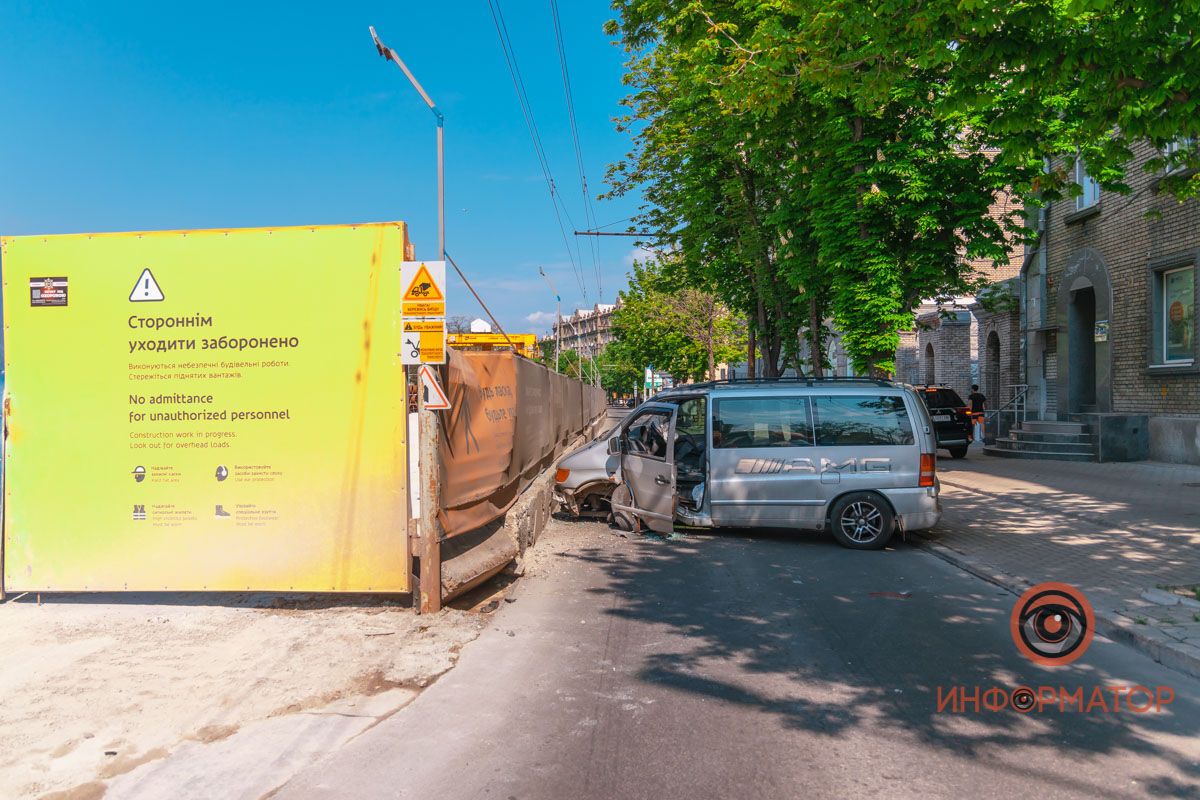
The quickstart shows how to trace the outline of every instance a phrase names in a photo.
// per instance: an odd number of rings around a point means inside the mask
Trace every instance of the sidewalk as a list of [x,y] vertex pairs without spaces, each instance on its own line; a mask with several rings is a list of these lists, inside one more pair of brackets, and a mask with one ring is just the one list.
[[1144,462],[1102,464],[989,458],[974,448],[966,460],[938,459],[945,514],[937,528],[917,534],[926,548],[1017,593],[1035,583],[1060,580],[1084,591],[1096,610],[1098,632],[1139,647],[1161,663],[1200,677],[1200,606],[1193,601],[1172,605],[1176,596],[1154,590],[1165,586],[1200,585],[1200,467]]

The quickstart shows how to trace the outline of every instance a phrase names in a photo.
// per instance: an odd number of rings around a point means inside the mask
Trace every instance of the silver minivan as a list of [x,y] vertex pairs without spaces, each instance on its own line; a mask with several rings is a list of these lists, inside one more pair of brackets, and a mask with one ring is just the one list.
[[670,532],[675,522],[702,527],[830,528],[838,543],[856,549],[881,549],[895,532],[933,527],[942,515],[935,469],[936,438],[928,412],[912,387],[879,379],[798,379],[794,380],[716,382],[679,387],[637,407],[606,442],[606,454],[616,483],[611,502],[615,523],[629,529],[639,521],[653,531]]

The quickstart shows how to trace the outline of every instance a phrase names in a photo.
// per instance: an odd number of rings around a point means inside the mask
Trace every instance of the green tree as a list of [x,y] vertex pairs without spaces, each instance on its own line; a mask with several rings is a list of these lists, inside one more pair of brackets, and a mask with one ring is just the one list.
[[[910,326],[912,308],[924,298],[973,289],[968,257],[1006,258],[1006,225],[988,215],[994,196],[1012,184],[1011,164],[985,152],[969,117],[949,104],[942,65],[914,65],[888,82],[886,92],[853,77],[863,67],[852,59],[862,34],[873,26],[873,7],[840,4],[841,16],[831,19],[816,2],[743,3],[730,0],[617,0],[620,20],[609,25],[628,49],[629,116],[620,124],[635,136],[632,156],[611,170],[617,192],[641,186],[650,205],[639,221],[665,231],[695,279],[708,280],[729,303],[749,316],[771,373],[776,357],[799,359],[801,337],[807,334],[810,369],[822,369],[826,316],[831,317],[858,369],[890,372],[900,328]],[[841,45],[805,50],[795,43],[822,25],[840,26]]]
[[635,263],[629,277],[629,286],[622,294],[622,306],[614,313],[613,332],[617,341],[607,349],[617,347],[617,354],[630,366],[637,365],[638,380],[645,366],[669,373],[679,381],[694,380],[714,376],[716,363],[741,360],[745,351],[744,323],[713,294],[686,284],[676,261]]
[[624,395],[635,394],[641,385],[644,366],[626,344],[618,340],[606,345],[596,360],[601,377],[601,385],[608,392]]

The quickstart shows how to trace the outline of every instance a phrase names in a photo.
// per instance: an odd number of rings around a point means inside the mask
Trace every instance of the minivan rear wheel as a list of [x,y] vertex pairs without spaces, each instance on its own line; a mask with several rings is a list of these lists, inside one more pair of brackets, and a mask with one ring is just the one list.
[[830,517],[832,533],[839,544],[850,549],[869,550],[883,548],[894,534],[895,517],[888,503],[878,494],[871,492],[856,492],[845,495],[835,503]]

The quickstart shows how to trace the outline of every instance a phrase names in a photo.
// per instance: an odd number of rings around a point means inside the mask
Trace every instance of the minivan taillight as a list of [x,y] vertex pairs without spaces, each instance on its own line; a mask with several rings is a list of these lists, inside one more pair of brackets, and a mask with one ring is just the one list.
[[920,457],[919,484],[920,487],[931,487],[935,486],[936,465],[936,458],[935,454],[929,453],[922,453]]

